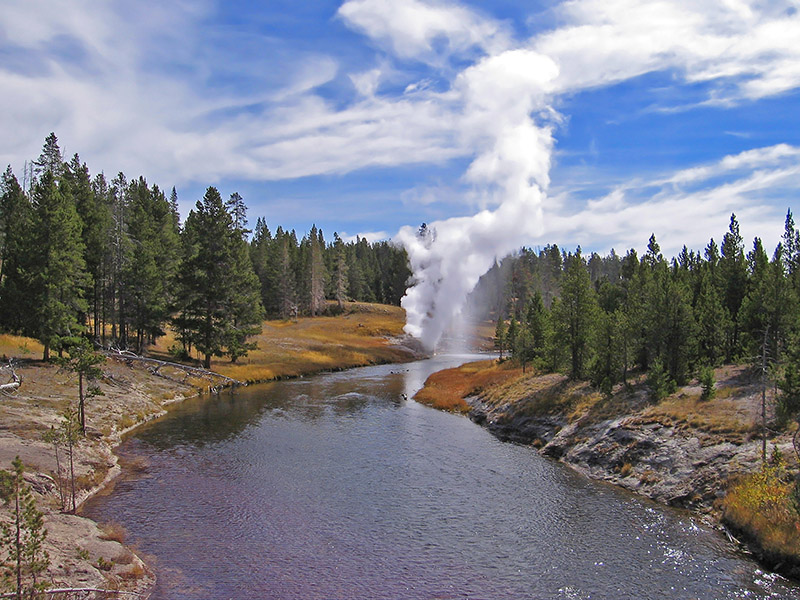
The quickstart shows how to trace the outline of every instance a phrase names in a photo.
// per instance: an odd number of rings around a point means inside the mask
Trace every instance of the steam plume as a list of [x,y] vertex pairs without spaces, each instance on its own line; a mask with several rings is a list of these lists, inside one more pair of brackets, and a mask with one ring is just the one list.
[[486,204],[495,207],[484,209],[474,216],[454,218],[432,223],[424,236],[412,227],[403,227],[396,237],[408,251],[414,281],[401,302],[407,313],[406,332],[420,339],[426,349],[433,350],[450,322],[461,310],[468,294],[497,258],[504,256],[541,232],[542,201],[549,182],[549,172],[553,141],[551,122],[557,114],[546,103],[559,70],[552,60],[533,51],[518,49],[488,57],[463,72],[456,81],[454,88],[463,101],[464,131],[469,132],[466,142],[479,149],[464,178],[476,186]]

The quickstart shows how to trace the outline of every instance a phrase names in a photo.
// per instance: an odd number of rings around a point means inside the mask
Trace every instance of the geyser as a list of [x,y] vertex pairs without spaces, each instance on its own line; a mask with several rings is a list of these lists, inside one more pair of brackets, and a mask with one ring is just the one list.
[[558,70],[551,59],[529,50],[512,50],[485,59],[461,73],[453,88],[462,97],[465,142],[475,148],[476,155],[464,177],[467,182],[473,184],[485,204],[494,206],[469,217],[458,217],[431,223],[423,235],[414,227],[402,227],[396,238],[407,250],[413,275],[412,284],[402,301],[407,317],[406,332],[418,338],[428,350],[434,350],[444,331],[461,310],[469,293],[493,263],[542,233],[542,204],[547,186],[553,142],[552,123],[557,114],[546,102]]

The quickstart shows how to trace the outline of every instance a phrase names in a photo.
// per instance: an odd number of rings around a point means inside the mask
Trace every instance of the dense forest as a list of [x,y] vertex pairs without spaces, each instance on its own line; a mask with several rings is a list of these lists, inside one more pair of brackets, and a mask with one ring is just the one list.
[[329,244],[315,226],[299,240],[295,231],[270,231],[264,218],[259,218],[253,231],[247,229],[246,203],[237,192],[224,201],[216,187],[209,187],[181,225],[175,188],[168,194],[142,177],[129,180],[121,173],[109,181],[102,172],[93,177],[77,154],[65,162],[55,134],[48,135],[40,157],[26,165],[21,184],[9,165],[0,182],[0,329],[30,336],[43,342],[45,360],[86,333],[98,346],[128,348],[141,352],[171,325],[181,346],[174,351],[187,357],[192,347],[204,355],[207,366],[212,356],[228,356],[234,361],[252,347],[247,339],[259,331],[264,316],[287,318],[328,312],[331,299],[340,307],[345,300],[374,301],[399,305],[409,273],[405,251],[387,242],[370,243],[363,239],[345,243],[336,233]]
[[497,347],[524,365],[531,363],[543,371],[562,371],[577,379],[587,378],[608,393],[618,383],[627,382],[631,371],[647,372],[649,385],[657,396],[665,395],[697,375],[708,384],[713,368],[724,363],[746,362],[765,367],[780,389],[777,416],[786,418],[800,410],[800,373],[797,366],[800,355],[800,236],[790,211],[786,215],[784,236],[770,257],[758,237],[747,250],[735,215],[731,215],[729,228],[719,245],[712,238],[702,253],[683,248],[677,257],[668,260],[662,255],[655,236],[651,236],[646,252],[640,258],[634,249],[621,256],[612,251],[604,258],[593,252],[587,259],[578,247],[575,252],[565,252],[553,244],[538,250],[525,248],[495,266],[482,279],[471,300],[473,308],[490,307],[495,311]]

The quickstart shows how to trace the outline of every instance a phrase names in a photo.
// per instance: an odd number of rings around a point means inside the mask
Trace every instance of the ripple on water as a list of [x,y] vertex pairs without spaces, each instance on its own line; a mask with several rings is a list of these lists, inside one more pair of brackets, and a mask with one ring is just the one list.
[[392,373],[392,367],[378,367],[246,389],[184,409],[146,428],[122,446],[123,452],[147,457],[148,470],[121,482],[111,496],[94,500],[86,511],[95,519],[121,521],[140,550],[154,557],[159,583],[152,600],[236,598],[329,599],[483,598],[487,599],[591,598],[628,599],[797,598],[799,589],[776,576],[765,574],[730,548],[721,536],[700,526],[686,516],[581,477],[539,457],[533,449],[500,442],[464,418],[438,412],[400,398],[441,363],[408,365],[406,373]]

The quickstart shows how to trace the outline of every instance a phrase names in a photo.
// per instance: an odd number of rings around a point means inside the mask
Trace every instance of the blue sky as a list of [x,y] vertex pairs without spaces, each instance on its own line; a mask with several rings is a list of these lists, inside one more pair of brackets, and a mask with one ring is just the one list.
[[[436,221],[441,231],[456,226],[486,256],[550,242],[599,250],[642,248],[653,231],[668,254],[686,243],[697,249],[725,232],[731,211],[738,214],[748,246],[756,234],[774,247],[800,187],[800,24],[798,1],[573,0],[566,2],[404,0],[208,1],[7,0],[0,8],[0,160],[20,174],[24,161],[37,157],[46,134],[54,130],[68,155],[77,151],[93,172],[144,177],[164,188],[177,187],[184,215],[212,184],[226,196],[237,190],[249,205],[249,217],[305,232],[314,222],[328,234],[394,236],[401,227]],[[510,202],[506,210],[518,218],[477,232],[469,218],[483,210],[495,211]],[[442,254],[461,253],[454,247],[443,247]],[[483,241],[499,235],[504,243]]]

